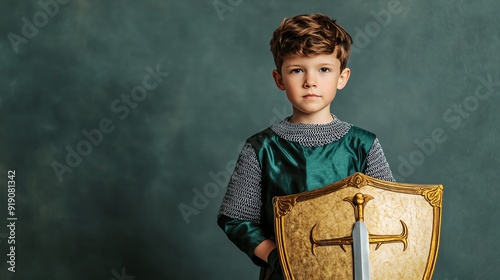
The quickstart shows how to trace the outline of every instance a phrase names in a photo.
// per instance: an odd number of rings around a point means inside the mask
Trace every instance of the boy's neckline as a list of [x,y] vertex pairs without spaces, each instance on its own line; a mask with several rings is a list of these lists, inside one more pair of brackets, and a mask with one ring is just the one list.
[[315,124],[291,123],[288,121],[291,116],[286,117],[281,121],[271,125],[270,129],[279,137],[288,141],[298,143],[303,146],[310,147],[321,146],[340,140],[345,135],[346,135],[352,126],[351,124],[340,120],[334,115],[332,113],[332,122],[325,124]]

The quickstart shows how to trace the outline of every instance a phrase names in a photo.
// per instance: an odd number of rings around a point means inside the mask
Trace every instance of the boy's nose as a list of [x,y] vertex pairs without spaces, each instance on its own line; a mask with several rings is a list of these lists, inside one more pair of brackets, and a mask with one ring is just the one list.
[[304,88],[316,87],[317,83],[316,85],[316,79],[314,77],[310,76],[308,76],[304,82]]

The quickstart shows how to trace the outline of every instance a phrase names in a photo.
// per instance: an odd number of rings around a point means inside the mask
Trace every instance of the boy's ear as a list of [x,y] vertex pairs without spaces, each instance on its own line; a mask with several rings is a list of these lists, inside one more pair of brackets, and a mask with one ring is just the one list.
[[338,79],[337,89],[339,90],[343,89],[346,85],[350,76],[350,69],[348,68],[344,68],[340,75]]
[[285,86],[284,85],[282,76],[279,74],[277,70],[273,70],[272,75],[275,82],[277,86],[280,90],[285,90]]

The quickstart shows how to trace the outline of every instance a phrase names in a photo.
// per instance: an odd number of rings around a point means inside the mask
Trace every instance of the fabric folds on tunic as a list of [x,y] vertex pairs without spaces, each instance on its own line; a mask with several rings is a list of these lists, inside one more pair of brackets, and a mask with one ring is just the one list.
[[[334,120],[327,124],[293,124],[288,122],[288,118],[250,137],[243,148],[230,181],[218,215],[218,223],[228,237],[237,247],[248,255],[256,265],[266,267],[268,264],[254,255],[254,250],[264,239],[274,239],[274,223],[272,197],[310,191],[331,184],[357,172],[362,172],[373,177],[389,181],[394,181],[393,177],[378,140],[374,134],[345,122],[340,121],[334,115]],[[272,272],[269,279],[282,279]]]

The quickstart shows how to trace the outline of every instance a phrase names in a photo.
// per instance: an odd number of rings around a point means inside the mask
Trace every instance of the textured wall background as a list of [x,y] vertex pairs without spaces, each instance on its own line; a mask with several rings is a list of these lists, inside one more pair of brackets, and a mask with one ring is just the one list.
[[[419,183],[442,183],[445,187],[441,245],[434,279],[497,279],[500,274],[498,192],[500,152],[498,121],[500,116],[499,17],[500,1],[320,1],[312,2],[223,0],[183,1],[118,1],[42,0],[38,1],[3,1],[0,11],[0,185],[0,276],[1,280],[54,279],[197,279],[256,279],[258,270],[224,235],[216,224],[216,216],[226,185],[243,140],[292,112],[284,95],[275,86],[271,77],[273,64],[268,45],[272,33],[284,17],[311,12],[321,12],[337,19],[355,38],[355,46],[349,65],[353,73],[349,84],[336,98],[332,110],[340,118],[377,133],[396,177],[401,181]],[[16,273],[8,272],[7,170],[16,169]]]

